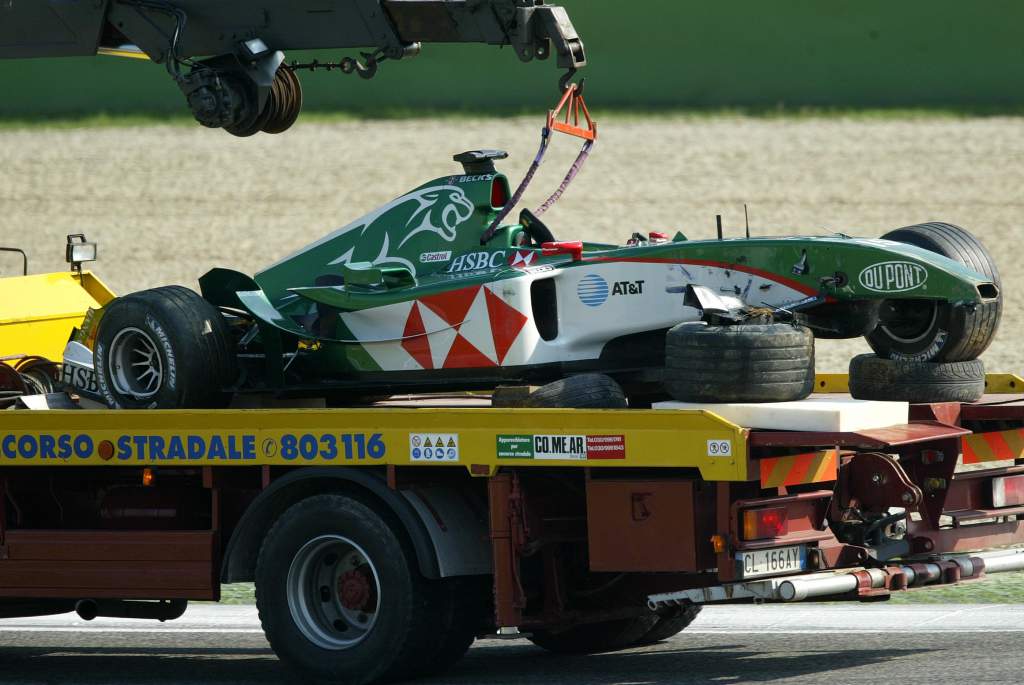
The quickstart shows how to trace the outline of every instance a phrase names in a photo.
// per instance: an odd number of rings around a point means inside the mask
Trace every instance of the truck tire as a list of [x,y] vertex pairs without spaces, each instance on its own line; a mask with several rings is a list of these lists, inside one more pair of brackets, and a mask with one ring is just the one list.
[[135,293],[115,299],[104,308],[94,350],[94,362],[100,394],[110,407],[132,409],[216,408],[225,406],[231,397],[224,389],[235,381],[237,366],[226,321],[218,310],[195,292],[181,286],[168,286]]
[[652,614],[647,616],[583,624],[558,632],[542,629],[534,630],[529,637],[530,641],[548,651],[560,654],[583,654],[614,651],[624,649],[639,644],[642,638],[655,628],[659,620],[658,615]]
[[415,671],[415,677],[431,676],[442,673],[459,661],[466,653],[483,627],[486,617],[488,595],[491,591],[491,576],[448,578],[436,582],[443,586],[438,594],[441,602],[436,614],[441,618],[437,627],[439,646],[426,655],[422,661],[422,666]]
[[653,627],[637,641],[638,645],[650,644],[670,638],[682,631],[693,622],[702,609],[701,605],[691,604],[681,609],[675,614],[660,617]]
[[[880,324],[865,337],[873,351],[880,357],[922,362],[955,362],[976,359],[989,346],[997,331],[1002,311],[1001,291],[995,296],[972,309],[934,300],[888,300],[884,302]],[[881,238],[916,246],[946,256],[990,278],[1000,291],[1001,281],[994,260],[978,239],[964,229],[947,223],[933,222],[897,229],[885,234]]]
[[438,669],[452,664],[465,638],[454,639],[451,627],[455,619],[449,605],[452,589],[446,581],[432,582],[420,577],[414,554],[403,541],[403,534],[371,506],[350,496],[326,494],[309,497],[289,507],[269,531],[259,551],[256,569],[256,602],[265,636],[280,659],[312,679],[354,685],[412,677],[423,674],[427,667]]
[[849,365],[849,391],[854,398],[867,400],[904,401],[914,403],[945,402],[972,402],[977,400],[985,393],[985,372],[982,360],[943,363],[906,361],[885,359],[872,354],[854,356]]
[[535,407],[583,408],[613,409],[628,408],[627,399],[620,385],[612,378],[603,374],[592,373],[571,376],[542,386],[530,394],[522,406]]
[[723,402],[774,402],[800,400],[810,395],[814,385],[814,338],[809,328],[783,323],[747,325],[712,326],[702,322],[690,322],[677,325],[667,332],[665,369],[663,383],[668,393],[678,401],[710,403]]

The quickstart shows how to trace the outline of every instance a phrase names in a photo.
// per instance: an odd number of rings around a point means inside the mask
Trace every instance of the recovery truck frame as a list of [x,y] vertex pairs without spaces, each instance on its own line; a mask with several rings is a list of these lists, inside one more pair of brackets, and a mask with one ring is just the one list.
[[[324,602],[366,617],[366,608],[391,591],[385,565],[404,562],[415,592],[431,591],[430,610],[413,629],[422,655],[433,649],[453,663],[475,636],[525,636],[554,651],[614,650],[679,631],[704,602],[884,599],[893,592],[981,579],[994,572],[1024,569],[1024,507],[1024,378],[990,374],[987,394],[980,402],[910,405],[910,422],[879,429],[839,432],[748,429],[702,409],[495,409],[486,396],[398,398],[364,409],[254,409],[135,411],[47,408],[46,398],[26,404],[40,409],[0,411],[0,617],[66,612],[168,620],[181,614],[187,600],[219,600],[221,584],[256,580],[262,620],[275,649],[300,669],[307,665],[280,632],[292,599],[291,559],[274,559],[280,526],[301,521],[304,509],[322,507],[302,525],[346,528],[349,538],[396,539],[399,560],[377,558],[373,577],[349,571],[320,586]],[[420,668],[382,666],[335,678],[357,683],[429,671],[426,658]],[[818,375],[818,392],[845,393],[846,376]],[[353,565],[374,568],[365,549],[350,544]],[[454,630],[469,636],[459,650],[448,637]],[[443,595],[430,590],[453,581],[459,591]],[[409,661],[411,652],[395,649],[394,662]],[[360,530],[366,516],[377,522],[372,531]],[[369,642],[340,642],[342,651]],[[273,603],[277,591],[290,603]]]

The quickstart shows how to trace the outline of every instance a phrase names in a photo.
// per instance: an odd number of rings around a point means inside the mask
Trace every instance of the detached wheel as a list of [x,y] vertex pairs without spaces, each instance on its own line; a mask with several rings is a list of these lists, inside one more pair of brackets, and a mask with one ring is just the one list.
[[932,222],[898,229],[885,234],[882,238],[916,246],[946,256],[991,279],[996,289],[991,298],[972,308],[954,305],[948,302],[920,299],[892,299],[884,302],[879,325],[865,338],[878,357],[921,362],[952,362],[976,359],[989,346],[998,328],[1002,307],[1000,278],[993,258],[977,238],[964,229],[947,223]]
[[664,384],[669,394],[678,401],[713,403],[718,402],[774,402],[799,400],[811,395],[814,383],[814,338],[809,328],[787,324],[712,326],[702,322],[678,324],[667,332]]
[[231,397],[223,390],[236,380],[236,363],[227,325],[219,311],[195,292],[180,286],[169,286],[136,293],[116,299],[104,307],[93,354],[99,390],[109,407],[133,409],[215,408],[224,406]]
[[317,495],[294,504],[281,516],[268,533],[258,555],[256,574],[256,598],[260,619],[267,638],[279,658],[312,679],[354,685],[412,677],[445,668],[460,657],[473,639],[469,627],[451,604],[453,589],[446,581],[430,582],[419,576],[415,554],[403,544],[401,534],[372,507],[353,498],[339,495]]
[[594,373],[571,376],[542,386],[530,394],[522,405],[529,407],[621,409],[628,407],[627,399],[620,385],[608,375]]
[[914,403],[945,402],[972,402],[977,400],[985,393],[985,372],[983,362],[979,360],[946,363],[893,360],[881,358],[875,355],[867,354],[854,357],[849,365],[849,391],[854,398],[867,400],[904,401]]

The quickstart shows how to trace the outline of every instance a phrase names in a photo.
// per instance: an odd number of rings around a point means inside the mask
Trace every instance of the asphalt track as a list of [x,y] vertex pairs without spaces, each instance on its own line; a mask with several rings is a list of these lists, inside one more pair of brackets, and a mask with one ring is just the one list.
[[[524,641],[479,640],[456,669],[441,677],[417,681],[426,684],[478,684],[521,683],[563,685],[582,683],[636,685],[678,683],[830,683],[928,682],[1019,683],[1024,679],[1024,605],[873,605],[732,606],[707,609],[687,631],[660,644],[616,653],[578,657],[556,657]],[[253,607],[196,605],[180,620],[166,624],[101,618],[87,624],[73,615],[0,621],[0,683],[29,683],[99,685],[249,683],[300,683],[277,660],[263,639]]]

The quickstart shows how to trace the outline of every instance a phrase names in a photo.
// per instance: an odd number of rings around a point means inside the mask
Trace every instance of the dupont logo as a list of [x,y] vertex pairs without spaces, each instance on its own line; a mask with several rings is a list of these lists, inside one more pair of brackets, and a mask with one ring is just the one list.
[[601,305],[608,299],[609,293],[609,287],[607,281],[597,274],[590,274],[581,279],[577,287],[577,293],[580,300],[583,304],[592,307],[596,307]]
[[859,276],[859,282],[865,288],[874,292],[887,293],[903,292],[913,290],[921,286],[926,282],[928,275],[926,268],[914,263],[898,261],[892,261],[872,265],[862,270]]

